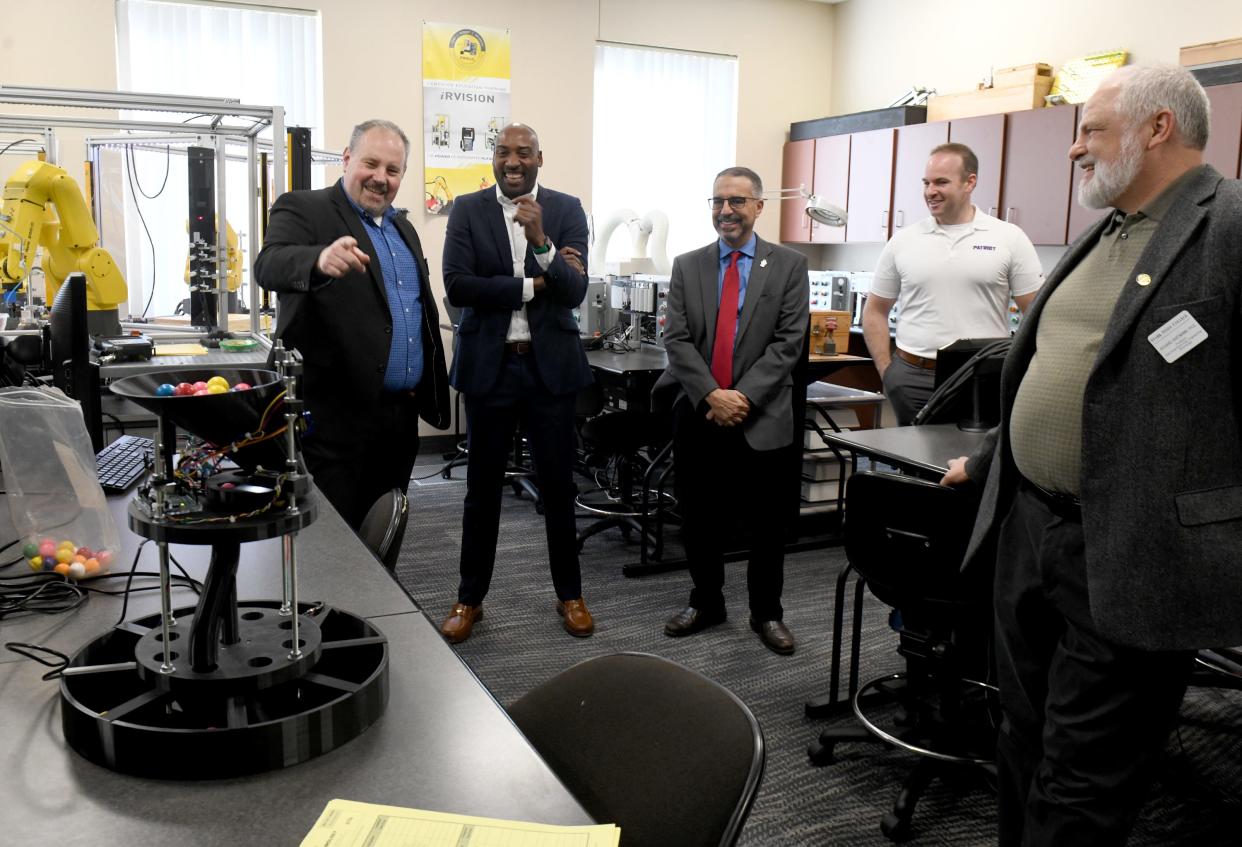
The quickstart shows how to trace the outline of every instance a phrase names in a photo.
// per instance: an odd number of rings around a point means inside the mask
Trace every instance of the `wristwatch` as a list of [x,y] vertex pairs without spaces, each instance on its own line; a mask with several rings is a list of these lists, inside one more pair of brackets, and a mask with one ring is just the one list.
[[531,247],[532,251],[536,254],[544,254],[550,251],[552,247],[550,240],[545,237],[545,243],[540,247]]

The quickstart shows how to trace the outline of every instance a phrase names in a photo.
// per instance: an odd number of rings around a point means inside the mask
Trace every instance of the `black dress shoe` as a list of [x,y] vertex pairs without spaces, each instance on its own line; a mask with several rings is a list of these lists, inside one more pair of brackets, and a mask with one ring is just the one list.
[[715,625],[722,623],[727,619],[727,613],[723,609],[714,612],[701,610],[691,606],[687,606],[666,622],[664,629],[666,635],[672,637],[680,637],[693,634]]
[[752,630],[757,633],[764,645],[774,652],[783,655],[793,654],[795,648],[793,636],[781,620],[758,621],[752,616],[749,623]]

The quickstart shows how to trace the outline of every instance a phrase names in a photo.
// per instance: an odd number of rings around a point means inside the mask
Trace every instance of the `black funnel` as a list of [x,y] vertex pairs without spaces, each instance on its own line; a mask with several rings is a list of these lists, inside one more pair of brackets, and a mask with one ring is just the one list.
[[[284,390],[284,384],[275,372],[266,370],[226,368],[203,368],[170,372],[164,371],[137,375],[116,380],[109,385],[112,393],[130,400],[178,427],[218,447],[243,439],[249,433],[256,435],[264,414],[270,405],[265,432],[269,435],[284,426],[283,398],[276,400]],[[241,467],[252,470],[259,465],[275,470],[283,469],[285,460],[284,435],[232,452],[229,457]],[[160,396],[155,393],[161,384],[205,382],[217,374],[233,385],[244,382],[252,386],[249,390],[199,396]]]

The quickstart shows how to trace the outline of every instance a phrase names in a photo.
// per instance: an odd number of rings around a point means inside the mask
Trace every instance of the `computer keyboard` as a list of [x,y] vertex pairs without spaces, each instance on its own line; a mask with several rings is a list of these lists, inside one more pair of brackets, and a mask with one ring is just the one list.
[[123,434],[96,454],[97,476],[101,486],[106,491],[121,492],[127,490],[138,481],[145,471],[154,451],[153,439]]

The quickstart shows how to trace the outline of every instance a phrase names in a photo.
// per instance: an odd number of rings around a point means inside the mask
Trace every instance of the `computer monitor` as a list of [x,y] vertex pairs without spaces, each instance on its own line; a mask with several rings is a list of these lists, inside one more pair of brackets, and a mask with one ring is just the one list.
[[935,392],[916,422],[921,424],[955,422],[964,431],[984,431],[996,425],[1000,419],[1000,373],[1011,339],[1007,337],[960,339],[941,348],[937,353],[935,376]]
[[87,280],[83,273],[73,273],[68,276],[57,293],[50,311],[49,357],[52,364],[53,385],[78,402],[82,408],[86,427],[96,452],[103,447],[102,422],[100,399],[100,379],[98,365],[91,361],[87,301]]

